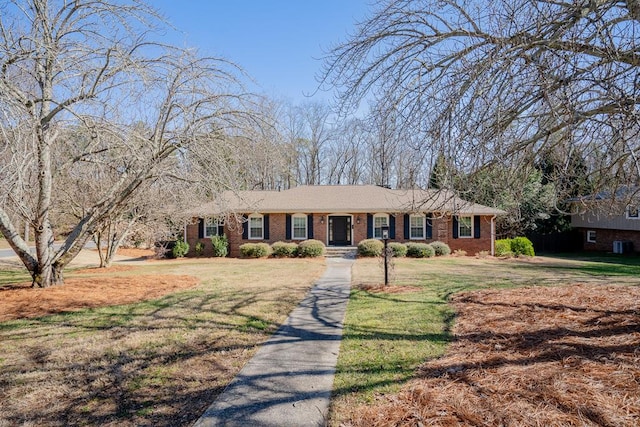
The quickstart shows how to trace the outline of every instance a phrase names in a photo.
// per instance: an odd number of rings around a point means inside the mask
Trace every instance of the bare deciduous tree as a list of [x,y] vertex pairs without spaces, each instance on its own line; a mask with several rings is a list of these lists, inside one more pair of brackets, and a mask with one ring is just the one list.
[[[28,0],[3,3],[0,15],[0,111],[1,155],[5,158],[0,185],[0,230],[31,274],[34,285],[45,287],[63,282],[63,269],[110,216],[121,210],[142,186],[163,176],[190,174],[179,159],[187,152],[203,156],[215,151],[215,145],[223,143],[224,137],[244,120],[236,68],[222,60],[197,57],[192,53],[154,43],[150,34],[164,25],[152,9],[140,2]],[[73,174],[78,163],[95,166],[96,178],[107,170],[114,178],[82,213],[60,247],[53,247],[55,232],[51,217],[56,207],[55,188],[61,173]],[[19,217],[25,219],[35,231],[36,254],[32,255],[16,224]],[[86,135],[69,149],[68,131],[72,127],[81,128]]]
[[454,0],[388,0],[380,3],[371,17],[359,26],[351,39],[333,49],[327,57],[323,82],[341,87],[343,106],[348,107],[371,93],[390,101],[406,125],[419,124],[431,138],[426,143],[440,145],[431,152],[445,152],[463,173],[489,163],[508,165],[518,163],[535,164],[539,154],[560,143],[570,147],[561,151],[569,154],[575,152],[585,158],[596,189],[611,189],[624,184],[637,185],[640,176],[639,147],[639,65],[640,8],[636,1],[594,0],[555,1],[535,0],[458,1]]

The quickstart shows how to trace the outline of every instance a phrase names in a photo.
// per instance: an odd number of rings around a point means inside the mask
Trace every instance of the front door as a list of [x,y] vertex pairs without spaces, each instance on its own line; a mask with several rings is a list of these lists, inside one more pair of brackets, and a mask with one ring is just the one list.
[[329,216],[329,246],[351,246],[351,216]]

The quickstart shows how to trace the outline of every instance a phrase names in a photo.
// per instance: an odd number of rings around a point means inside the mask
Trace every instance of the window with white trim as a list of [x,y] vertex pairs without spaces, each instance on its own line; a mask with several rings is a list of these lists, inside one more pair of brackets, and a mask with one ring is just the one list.
[[382,227],[385,226],[389,226],[389,218],[388,214],[375,214],[373,219],[374,221],[373,225],[374,227],[374,232],[373,237],[377,239],[382,239]]
[[292,216],[292,231],[291,235],[293,240],[303,240],[307,239],[307,215],[301,214],[296,214]]
[[629,219],[640,219],[640,214],[639,209],[637,205],[634,206],[630,205],[631,206],[627,206],[626,213],[626,218]]
[[419,239],[417,240],[425,239],[425,217],[422,215],[410,215],[410,239]]
[[249,239],[263,239],[264,231],[264,220],[262,215],[254,214],[249,216],[248,220],[249,236],[248,234]]
[[592,243],[596,243],[596,231],[594,230],[588,230],[586,233],[586,238],[587,242]]
[[223,219],[210,217],[211,218],[205,218],[204,227],[204,237],[206,238],[216,236],[223,234]]
[[461,238],[469,238],[473,237],[473,221],[471,216],[462,216],[458,218],[458,236]]

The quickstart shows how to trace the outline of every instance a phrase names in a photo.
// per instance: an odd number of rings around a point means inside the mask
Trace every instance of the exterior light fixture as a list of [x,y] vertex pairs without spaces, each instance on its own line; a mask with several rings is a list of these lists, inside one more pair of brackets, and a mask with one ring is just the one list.
[[386,241],[387,240],[389,239],[389,226],[387,225],[383,225],[381,228],[381,235],[382,239]]

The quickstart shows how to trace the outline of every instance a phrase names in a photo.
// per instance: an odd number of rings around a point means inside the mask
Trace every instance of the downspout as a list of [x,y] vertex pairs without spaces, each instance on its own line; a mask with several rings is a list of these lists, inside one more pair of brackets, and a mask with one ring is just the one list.
[[183,237],[183,241],[186,242],[187,242],[187,223],[185,220],[184,224]]
[[491,219],[491,256],[495,256],[495,223],[494,221],[496,217],[496,215],[493,215]]

